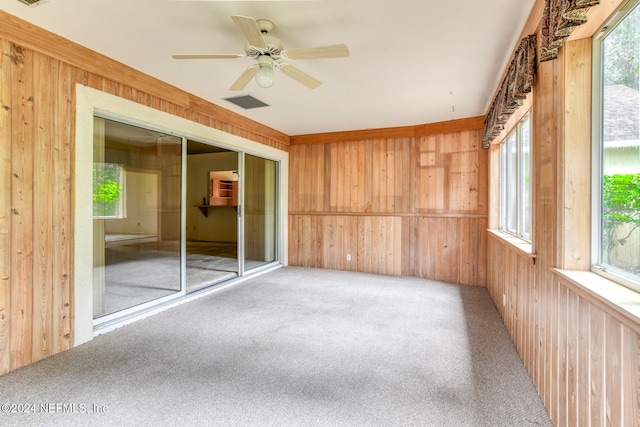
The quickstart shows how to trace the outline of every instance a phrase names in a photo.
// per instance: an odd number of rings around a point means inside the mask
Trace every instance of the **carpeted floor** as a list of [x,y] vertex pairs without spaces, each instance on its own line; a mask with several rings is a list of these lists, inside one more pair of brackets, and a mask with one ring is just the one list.
[[[106,277],[103,315],[109,314],[170,295],[180,291],[180,241],[153,241],[148,242],[113,245],[106,248],[105,252],[106,264],[105,271]],[[225,242],[208,242],[188,241],[186,257],[186,290],[189,292],[234,278],[238,276],[237,244]],[[268,262],[245,259],[244,267],[246,271],[268,264]],[[116,234],[112,239],[119,238]]]
[[92,342],[0,377],[1,425],[40,425],[310,426],[552,426],[550,421],[485,289],[452,285],[420,279],[287,267],[242,282],[95,338]]

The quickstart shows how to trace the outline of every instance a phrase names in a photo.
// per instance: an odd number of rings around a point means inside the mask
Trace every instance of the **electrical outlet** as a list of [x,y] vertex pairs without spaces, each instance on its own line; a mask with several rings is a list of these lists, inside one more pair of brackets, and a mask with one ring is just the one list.
[[351,254],[346,254],[346,259],[347,261],[351,261]]
[[506,306],[506,296],[507,295],[503,294],[503,306]]

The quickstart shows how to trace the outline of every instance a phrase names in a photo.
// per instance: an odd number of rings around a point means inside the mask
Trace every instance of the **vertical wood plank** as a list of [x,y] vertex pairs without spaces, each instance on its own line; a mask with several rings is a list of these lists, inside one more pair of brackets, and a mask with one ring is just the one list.
[[375,247],[374,242],[374,234],[372,222],[374,217],[368,216],[363,218],[363,234],[364,252],[363,250],[364,262],[363,271],[368,272],[377,272],[373,269],[374,257],[373,251]]
[[358,142],[358,162],[356,170],[357,174],[357,181],[358,185],[357,192],[357,207],[356,212],[360,213],[365,212],[366,197],[365,194],[367,194],[367,186],[366,182],[369,180],[365,178],[366,170],[366,164],[367,160],[366,155],[366,147],[362,142]]
[[331,181],[332,193],[335,193],[335,206],[332,205],[331,211],[344,212],[344,166],[345,162],[344,153],[344,144],[334,144],[335,146],[333,152],[335,152],[335,163],[331,163],[336,166],[331,167]]
[[308,152],[307,154],[308,147],[302,146],[298,148],[298,167],[299,187],[297,190],[298,195],[296,209],[297,211],[306,212],[307,207],[307,196],[311,177],[308,165]]
[[391,274],[398,275],[402,275],[402,260],[403,254],[402,249],[403,249],[402,245],[403,231],[402,227],[403,223],[403,218],[399,217],[393,217],[394,225],[394,230],[393,234],[394,240],[392,247],[392,251],[394,263],[393,273]]
[[577,425],[578,411],[578,402],[577,398],[578,394],[577,375],[577,371],[579,367],[578,362],[578,325],[579,317],[578,296],[573,292],[569,291],[567,295],[568,299],[567,303],[568,307],[567,314],[567,373],[567,425]]
[[312,227],[312,216],[308,215],[302,216],[303,229],[307,231],[308,235],[308,239],[302,239],[302,248],[301,253],[302,261],[299,265],[306,267],[312,267],[312,259],[313,249],[315,249],[315,231]]
[[351,261],[347,262],[348,270],[351,271],[357,271],[358,261],[358,246],[359,242],[358,225],[358,217],[354,216],[348,216],[349,232],[349,252],[351,255]]
[[348,144],[342,144],[344,150],[343,173],[343,181],[341,182],[342,194],[342,202],[340,212],[350,212],[352,204],[351,199],[351,172],[352,164],[351,148],[351,144],[347,143]]
[[[561,172],[559,172],[559,185],[565,186],[560,193],[562,209],[558,209],[562,248],[560,252],[562,268],[573,269],[590,269],[589,259],[583,255],[590,252],[590,240],[587,233],[575,233],[574,230],[589,230],[591,223],[591,214],[590,198],[583,195],[590,193],[591,173],[589,166],[591,162],[591,127],[584,124],[591,122],[591,89],[592,83],[591,68],[591,56],[592,42],[590,38],[568,42],[563,52],[565,75],[571,78],[562,78],[562,84],[564,102],[563,117],[564,128],[562,142],[559,148],[562,152],[558,160],[561,164]],[[580,212],[579,216],[571,213]]]
[[372,212],[373,208],[373,183],[374,179],[373,172],[374,168],[373,163],[373,143],[364,143],[364,153],[363,164],[364,168],[362,170],[364,173],[362,177],[364,184],[363,212]]
[[488,263],[487,248],[488,233],[486,231],[488,227],[488,218],[481,218],[477,220],[478,227],[476,233],[476,245],[477,251],[475,255],[477,260],[478,260],[476,264],[477,271],[476,278],[477,276],[476,286],[487,286],[486,271]]
[[451,157],[447,148],[447,143],[450,139],[450,134],[438,134],[436,137],[436,160],[438,167],[436,168],[435,181],[435,209],[437,213],[445,213],[450,206],[450,196],[447,182],[451,161]]
[[348,241],[349,235],[345,226],[346,216],[340,216],[336,218],[336,241],[335,245],[336,261],[336,269],[341,270],[345,270],[345,261],[346,255],[348,248]]
[[48,185],[54,181],[52,170],[53,152],[52,144],[53,126],[51,118],[53,111],[53,86],[52,77],[53,64],[50,58],[40,55],[35,55],[34,90],[34,126],[35,136],[34,140],[33,203],[34,238],[33,267],[32,360],[37,361],[51,354],[52,302],[52,264],[49,257],[53,250],[52,243],[52,225],[50,218],[52,207],[51,191]]
[[408,155],[404,142],[407,139],[398,139],[395,140],[394,155],[394,163],[393,168],[394,172],[393,179],[394,187],[393,191],[394,197],[394,213],[409,213],[410,211],[407,200],[414,195],[409,192],[409,186],[404,186],[406,181],[405,177],[409,168]]
[[312,208],[315,211],[323,211],[327,205],[325,203],[326,198],[325,193],[329,190],[325,183],[325,176],[334,164],[331,164],[328,168],[325,164],[327,157],[322,155],[323,147],[315,147],[313,154],[313,158],[316,159],[315,165],[316,171],[316,176],[314,182],[317,184],[312,189],[314,197],[313,198],[314,202]]
[[589,374],[590,380],[590,421],[592,426],[601,426],[605,425],[605,358],[606,353],[605,316],[601,310],[592,305],[590,307],[590,349],[589,353],[590,357],[590,370]]
[[366,251],[365,243],[369,237],[366,233],[365,226],[365,216],[358,216],[357,219],[357,260],[356,271],[364,272],[368,271],[367,268],[367,261],[368,255]]
[[401,224],[402,231],[401,242],[401,274],[407,276],[417,276],[415,269],[415,260],[416,258],[412,252],[417,249],[415,225],[416,218],[412,217],[401,217]]
[[590,382],[589,369],[590,355],[589,351],[590,341],[590,312],[589,314],[590,304],[583,298],[579,298],[577,319],[578,324],[577,371],[577,386],[578,388],[576,397],[578,408],[577,420],[575,425],[585,426],[589,425],[590,417]]
[[387,229],[387,224],[386,217],[382,216],[375,216],[373,230],[374,236],[373,245],[375,254],[373,267],[375,272],[381,274],[386,274],[387,267],[386,262],[386,251]]
[[471,265],[477,261],[473,255],[475,252],[472,248],[469,240],[471,235],[471,220],[467,218],[462,218],[456,221],[457,225],[455,229],[459,230],[459,237],[457,242],[458,246],[457,251],[458,255],[457,259],[458,269],[458,283],[469,285],[473,283],[471,276]]
[[297,215],[293,215],[289,214],[287,223],[288,231],[288,257],[289,265],[294,266],[298,266],[298,256],[297,235],[298,231],[297,222]]
[[359,197],[360,183],[358,178],[359,164],[359,146],[357,142],[353,141],[349,143],[350,149],[350,157],[351,161],[350,170],[350,199],[349,212],[359,212]]
[[391,213],[395,212],[396,195],[395,192],[395,183],[397,180],[395,173],[395,163],[396,147],[395,140],[391,139],[387,140],[386,157],[386,175],[385,179],[386,185],[386,212]]
[[611,316],[606,316],[605,327],[605,346],[606,350],[605,361],[605,392],[606,392],[605,405],[606,425],[617,426],[622,425],[622,409],[621,404],[622,400],[621,391],[621,378],[623,373],[621,369],[622,341],[621,334],[622,330],[620,322]]
[[303,181],[302,180],[304,200],[303,211],[306,212],[311,212],[314,206],[312,203],[312,198],[315,197],[316,193],[317,192],[313,191],[315,182],[315,177],[317,173],[316,168],[318,166],[313,164],[314,159],[312,153],[313,147],[305,147],[304,154],[304,168],[307,179]]
[[371,174],[366,174],[371,179],[371,208],[369,212],[374,212],[376,213],[380,212],[380,204],[381,190],[380,179],[381,175],[380,154],[380,139],[374,139],[371,143],[371,157],[372,161],[371,166]]
[[553,332],[557,326],[555,319],[557,312],[557,287],[554,287],[552,283],[545,283],[546,298],[545,307],[545,330],[546,334],[545,339],[545,397],[544,401],[547,402],[547,409],[552,419],[557,420],[557,389],[558,385],[557,378],[557,344],[557,333]]
[[324,251],[322,250],[324,242],[323,241],[323,232],[325,225],[330,219],[326,217],[322,216],[316,216],[314,219],[317,238],[315,239],[314,258],[314,266],[321,269],[325,262],[324,255]]
[[[477,214],[488,214],[492,209],[494,197],[489,183],[493,181],[493,178],[490,178],[490,174],[493,174],[493,164],[490,160],[490,158],[499,158],[493,155],[493,148],[486,150],[481,149],[481,135],[480,131],[474,131],[474,146],[476,150],[477,160],[478,161],[477,188]],[[499,165],[495,165],[498,172],[499,170]],[[492,212],[499,212],[497,209]]]
[[386,139],[381,139],[377,141],[379,143],[377,156],[378,162],[378,190],[376,194],[378,201],[378,209],[373,212],[386,213],[386,204],[387,192],[386,177],[387,173],[386,166],[387,166],[386,159]]
[[11,145],[12,127],[12,79],[11,44],[0,39],[0,190],[0,240],[0,375],[8,372],[11,366],[10,359],[11,335],[11,259],[11,205],[12,195],[11,191],[12,185],[11,173],[12,169],[12,149]]
[[637,427],[640,423],[640,341],[640,337],[624,325],[622,333],[623,352],[621,365],[623,374],[622,379],[622,425],[632,427]]
[[568,317],[568,291],[565,287],[560,285],[557,290],[558,294],[557,313],[557,339],[558,343],[557,360],[558,367],[557,378],[558,387],[556,400],[557,402],[557,425],[567,425],[567,416],[568,406],[567,402],[568,382],[568,341],[567,337]]
[[11,329],[11,370],[32,362],[32,332],[33,292],[31,287],[33,280],[33,171],[34,116],[33,105],[34,100],[33,75],[33,54],[13,44],[12,51],[14,62],[12,81],[15,89],[12,94],[12,104],[15,110],[12,116],[12,183],[11,187],[12,205],[11,232]]
[[437,223],[440,218],[427,217],[422,221],[420,233],[424,236],[420,250],[421,256],[420,262],[423,264],[421,277],[429,278],[433,278],[441,281],[439,271],[436,266],[441,263],[441,253],[439,249],[442,243],[441,241],[442,237],[439,233],[439,228]]
[[[297,206],[297,201],[299,186],[295,183],[293,179],[290,179],[288,183],[288,212],[300,211]],[[300,176],[299,172],[298,161],[298,153],[301,146],[293,146],[289,151],[289,172],[291,176]]]
[[384,232],[384,241],[385,241],[382,253],[382,257],[384,260],[384,274],[389,275],[393,275],[393,268],[394,264],[393,257],[393,249],[394,236],[393,217],[389,216],[383,217]]

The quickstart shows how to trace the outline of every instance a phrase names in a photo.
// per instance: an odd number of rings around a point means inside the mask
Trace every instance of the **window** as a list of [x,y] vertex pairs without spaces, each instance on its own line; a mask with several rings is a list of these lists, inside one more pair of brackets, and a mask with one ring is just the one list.
[[93,216],[96,218],[120,218],[124,217],[124,200],[123,193],[124,187],[123,171],[120,165],[111,163],[94,163],[93,168]]
[[532,195],[531,186],[531,114],[527,113],[516,126],[514,130],[505,138],[500,147],[500,229],[531,242]]
[[594,75],[595,88],[594,147],[594,224],[593,255],[594,271],[601,272],[627,285],[640,288],[640,99],[639,90],[640,8],[636,0],[632,8],[607,26],[603,36],[596,40],[594,48],[596,69]]

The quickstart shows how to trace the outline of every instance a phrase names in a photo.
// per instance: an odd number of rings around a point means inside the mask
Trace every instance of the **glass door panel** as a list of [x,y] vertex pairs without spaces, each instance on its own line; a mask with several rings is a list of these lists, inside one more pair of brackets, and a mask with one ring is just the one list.
[[181,138],[134,126],[96,117],[94,123],[93,219],[94,263],[94,319],[143,304],[181,291],[180,274]]
[[277,162],[246,154],[244,165],[244,239],[244,270],[247,271],[268,264],[277,260],[276,218],[277,186]]
[[238,153],[236,152],[189,140],[187,146],[186,221],[186,288],[188,292],[233,278],[238,276],[238,192]]

